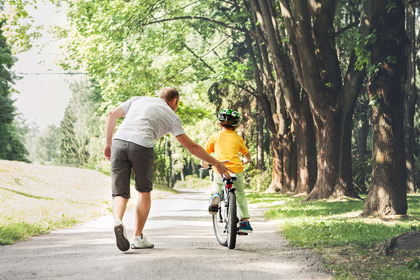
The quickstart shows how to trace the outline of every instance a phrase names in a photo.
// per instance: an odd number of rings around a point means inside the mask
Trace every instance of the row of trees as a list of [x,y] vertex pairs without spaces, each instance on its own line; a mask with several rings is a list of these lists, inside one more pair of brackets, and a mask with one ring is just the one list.
[[[308,199],[327,198],[334,195],[358,196],[354,178],[357,174],[358,189],[364,189],[366,181],[370,183],[369,192],[364,214],[405,214],[407,209],[406,193],[416,191],[414,155],[419,144],[415,134],[415,108],[418,97],[415,81],[416,41],[415,35],[416,1],[406,4],[398,0],[306,1],[291,0],[171,1],[69,1],[68,27],[57,34],[65,39],[63,67],[68,70],[84,69],[98,82],[103,101],[101,111],[115,106],[134,95],[151,95],[162,86],[173,85],[181,89],[183,102],[179,112],[190,135],[204,144],[214,122],[209,111],[215,112],[222,107],[232,107],[241,111],[244,118],[242,134],[256,156],[256,169],[272,168],[271,190],[305,193]],[[156,144],[163,167],[171,167],[165,176],[171,178],[193,162],[177,144],[166,138]],[[207,97],[215,106],[205,105]]]

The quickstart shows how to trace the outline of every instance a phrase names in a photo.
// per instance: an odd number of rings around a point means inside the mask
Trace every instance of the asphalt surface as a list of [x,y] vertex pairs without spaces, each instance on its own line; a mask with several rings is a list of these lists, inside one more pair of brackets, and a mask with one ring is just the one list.
[[[322,259],[310,250],[289,246],[283,237],[277,233],[275,225],[263,218],[263,210],[250,205],[251,221],[254,233],[244,236],[238,236],[236,248],[232,250],[219,245],[213,233],[211,217],[207,212],[208,194],[202,191],[183,190],[179,193],[164,199],[153,201],[151,212],[144,231],[149,241],[155,244],[155,248],[122,252],[117,249],[113,232],[113,216],[106,216],[74,228],[56,231],[7,246],[0,246],[0,279],[153,279],[189,279],[193,280],[208,279],[331,279],[331,276],[324,271]],[[124,218],[129,237],[132,236],[134,211],[128,211]]]

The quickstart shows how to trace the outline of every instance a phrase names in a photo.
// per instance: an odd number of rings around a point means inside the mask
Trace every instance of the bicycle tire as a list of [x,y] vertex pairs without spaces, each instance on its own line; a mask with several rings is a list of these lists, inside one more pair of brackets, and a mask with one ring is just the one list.
[[234,249],[236,245],[237,230],[237,224],[238,220],[237,215],[237,209],[236,196],[234,192],[229,192],[228,195],[229,196],[228,203],[227,224],[227,245],[229,249]]
[[213,218],[213,227],[215,235],[219,243],[223,246],[227,246],[227,236],[226,223],[223,214],[224,209],[222,208],[224,203],[221,201],[218,208],[218,213],[212,216]]

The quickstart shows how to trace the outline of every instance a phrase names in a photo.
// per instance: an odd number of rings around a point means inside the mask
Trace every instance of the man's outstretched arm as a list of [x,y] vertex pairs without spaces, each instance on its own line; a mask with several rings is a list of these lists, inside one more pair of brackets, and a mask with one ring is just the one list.
[[229,172],[233,173],[233,171],[227,168],[224,163],[218,161],[213,157],[206,152],[202,147],[190,139],[186,134],[183,134],[176,137],[176,139],[186,148],[187,148],[190,153],[204,161],[208,163],[213,165],[216,169],[218,173],[227,178],[230,178]]
[[112,137],[116,124],[118,118],[122,117],[126,114],[125,113],[122,107],[120,106],[115,109],[109,112],[106,124],[106,131],[105,129],[106,136],[106,140],[104,150],[104,154],[107,159],[110,160],[111,154]]

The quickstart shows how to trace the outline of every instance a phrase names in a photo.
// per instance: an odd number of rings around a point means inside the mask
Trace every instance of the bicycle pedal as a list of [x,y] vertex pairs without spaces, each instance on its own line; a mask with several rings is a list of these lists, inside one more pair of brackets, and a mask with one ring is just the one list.
[[248,235],[248,233],[238,232],[238,235]]
[[213,214],[213,213],[217,213],[218,211],[218,206],[214,206],[210,205],[209,208],[209,212]]

